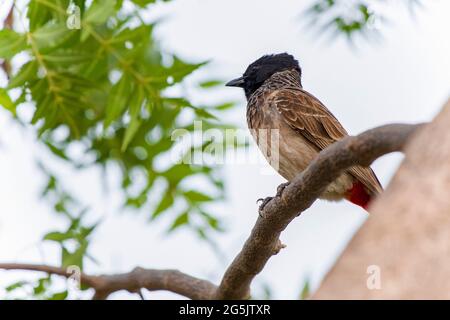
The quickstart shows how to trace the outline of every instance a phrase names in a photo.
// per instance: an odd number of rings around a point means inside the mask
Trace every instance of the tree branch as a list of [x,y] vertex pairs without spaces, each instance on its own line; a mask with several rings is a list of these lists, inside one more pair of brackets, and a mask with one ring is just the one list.
[[[354,165],[368,166],[375,160],[385,154],[396,151],[401,151],[409,138],[421,125],[391,124],[369,130],[357,136],[347,137],[323,150],[314,161],[285,188],[281,197],[275,197],[265,206],[263,218],[258,218],[255,225],[243,247],[226,271],[218,288],[208,281],[195,278],[175,270],[158,270],[137,268],[128,273],[113,275],[90,276],[81,274],[81,282],[95,290],[94,299],[105,299],[110,294],[116,291],[123,290],[136,293],[142,288],[150,290],[165,290],[177,293],[192,299],[244,299],[250,297],[250,285],[256,275],[260,273],[271,256],[278,253],[284,246],[279,239],[281,233],[295,217],[311,206],[329,184],[335,180],[343,171]],[[49,266],[18,264],[0,264],[0,269],[15,269],[41,271],[66,277],[71,276],[63,269]]]
[[[142,288],[152,291],[161,290],[165,290],[176,293],[191,299],[200,300],[212,299],[217,287],[208,281],[199,279],[188,275],[176,270],[166,270],[144,269],[139,267],[130,272],[121,274],[92,276],[82,273],[80,275],[80,284],[93,288],[95,292],[93,299],[106,299],[111,293],[122,290],[126,290],[132,293],[138,293]],[[26,264],[11,264],[0,264],[0,269],[7,270],[26,270],[44,272],[48,274],[61,276],[67,278],[75,275],[63,268],[44,265]]]

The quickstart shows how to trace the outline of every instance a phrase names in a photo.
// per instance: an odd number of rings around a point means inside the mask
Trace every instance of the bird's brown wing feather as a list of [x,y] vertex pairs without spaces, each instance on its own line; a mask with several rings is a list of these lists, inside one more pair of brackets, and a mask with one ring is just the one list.
[[[301,134],[309,141],[320,151],[337,141],[348,135],[346,131],[330,111],[314,96],[303,90],[295,88],[287,88],[278,90],[270,95],[270,103],[273,103],[277,109],[289,125],[295,130]],[[368,190],[370,194],[375,195],[382,191],[382,186],[371,168],[367,167],[356,166],[347,170],[351,175],[362,183]]]

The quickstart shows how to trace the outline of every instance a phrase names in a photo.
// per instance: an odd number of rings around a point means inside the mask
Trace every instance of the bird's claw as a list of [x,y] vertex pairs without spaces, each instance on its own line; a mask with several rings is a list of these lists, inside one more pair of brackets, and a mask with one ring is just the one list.
[[265,198],[261,198],[257,200],[257,204],[260,203],[258,211],[260,217],[263,218],[264,218],[263,213],[265,206],[274,198],[272,197],[267,197]]
[[281,198],[282,194],[285,189],[289,184],[289,182],[285,182],[287,183],[283,183],[278,186],[277,189],[276,197]]
[[[260,217],[263,218],[264,218],[263,212],[265,207],[274,197],[268,197],[264,198],[260,198],[257,200],[257,204],[260,203],[258,211]],[[287,183],[283,183],[278,186],[277,189],[276,197],[280,198],[281,197],[284,190],[289,184],[289,182],[285,182]]]

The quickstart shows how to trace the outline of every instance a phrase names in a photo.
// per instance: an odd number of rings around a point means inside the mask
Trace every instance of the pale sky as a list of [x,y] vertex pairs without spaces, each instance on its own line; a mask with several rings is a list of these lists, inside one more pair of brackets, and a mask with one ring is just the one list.
[[[250,62],[267,53],[289,52],[297,57],[302,67],[304,87],[328,106],[350,133],[355,134],[378,125],[395,122],[417,122],[431,120],[450,94],[450,21],[448,17],[450,2],[444,0],[424,1],[425,6],[412,17],[398,4],[389,10],[390,25],[383,27],[383,39],[373,44],[360,39],[354,48],[342,38],[330,43],[314,39],[314,33],[305,27],[300,14],[310,1],[236,0],[177,0],[167,4],[161,4],[147,13],[149,18],[165,16],[165,20],[157,29],[157,35],[164,49],[195,61],[212,60],[212,64],[193,75],[191,81],[209,78],[230,79],[240,75]],[[95,235],[91,252],[101,263],[97,266],[89,264],[87,272],[126,272],[137,266],[152,268],[174,268],[218,283],[223,272],[248,236],[257,216],[256,199],[274,194],[282,178],[275,174],[263,174],[259,165],[233,164],[224,167],[228,196],[227,202],[213,207],[225,221],[228,232],[215,238],[225,256],[220,259],[207,244],[200,242],[189,232],[181,230],[167,237],[164,231],[170,221],[169,217],[147,224],[148,213],[117,213],[118,199],[113,194],[105,195],[96,169],[80,173],[68,172],[61,165],[57,168],[67,184],[95,208],[95,217],[103,217],[103,223]],[[14,124],[5,112],[0,112],[0,262],[58,263],[56,248],[51,245],[38,246],[39,240],[47,231],[63,225],[49,210],[47,204],[38,197],[43,181],[34,164],[34,154],[43,152],[33,141],[34,137]],[[271,259],[254,284],[254,292],[259,293],[262,283],[267,283],[273,290],[275,298],[294,299],[298,297],[304,281],[307,277],[315,288],[358,227],[368,216],[363,210],[349,203],[332,203],[318,201],[288,227],[281,237],[287,248]],[[191,89],[193,101],[235,100],[241,103],[226,117],[245,129],[245,99],[242,91],[232,88],[224,88],[205,95]],[[387,184],[401,159],[401,155],[389,155],[375,162],[373,167],[383,184]],[[0,271],[0,298],[5,284],[34,274]],[[172,294],[160,292],[145,294],[152,298],[180,298]],[[113,298],[127,297],[128,293],[116,293]],[[112,177],[110,184],[118,183]],[[0,5],[2,15],[5,7]]]

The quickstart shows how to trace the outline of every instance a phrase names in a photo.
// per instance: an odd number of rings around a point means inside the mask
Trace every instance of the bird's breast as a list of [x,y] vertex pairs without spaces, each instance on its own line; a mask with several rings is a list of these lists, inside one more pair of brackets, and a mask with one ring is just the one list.
[[318,154],[317,150],[299,133],[291,128],[272,104],[263,102],[258,105],[249,106],[247,117],[250,132],[262,153],[272,167],[285,178],[290,181],[299,173],[303,171],[308,165]]

